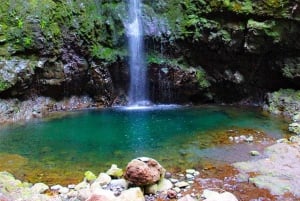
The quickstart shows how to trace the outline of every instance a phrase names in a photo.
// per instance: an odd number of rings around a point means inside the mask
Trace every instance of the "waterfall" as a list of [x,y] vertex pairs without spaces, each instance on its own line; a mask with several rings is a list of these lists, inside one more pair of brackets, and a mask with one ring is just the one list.
[[149,104],[148,98],[147,85],[147,69],[145,64],[144,55],[143,32],[141,18],[142,13],[141,8],[141,0],[129,0],[129,14],[129,22],[125,24],[127,33],[129,46],[129,54],[130,60],[129,58],[130,75],[129,98],[129,105],[145,105]]

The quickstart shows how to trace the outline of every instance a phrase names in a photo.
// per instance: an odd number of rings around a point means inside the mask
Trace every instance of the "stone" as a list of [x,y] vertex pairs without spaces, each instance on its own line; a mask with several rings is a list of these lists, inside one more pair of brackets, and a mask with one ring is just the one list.
[[145,201],[145,197],[144,197],[143,193],[139,187],[134,187],[136,188],[131,188],[122,192],[121,194],[117,199],[117,201]]
[[279,139],[275,142],[280,143],[287,143],[289,141],[285,138],[281,138],[283,139]]
[[214,191],[208,190],[204,190],[202,196],[203,197],[205,198],[204,201],[238,201],[238,200],[232,193],[228,192],[219,193]]
[[116,199],[116,198],[113,192],[109,190],[99,189],[96,191],[94,191],[88,199],[89,200],[93,201],[93,199],[97,201],[99,200],[102,201],[102,200],[109,201],[115,201]]
[[110,185],[115,186],[120,186],[125,189],[127,189],[129,184],[128,183],[125,179],[113,179],[115,180],[111,180]]
[[86,180],[90,182],[93,181],[97,179],[96,175],[92,172],[90,171],[86,171],[84,174]]
[[111,181],[110,184],[111,185],[117,186],[121,186],[122,188],[127,189],[129,185],[129,182],[127,180],[123,179],[115,179]]
[[90,183],[89,185],[86,181],[84,181],[80,183],[75,186],[75,190],[79,191],[81,189],[86,189],[90,187]]
[[197,201],[197,200],[189,195],[185,195],[185,196],[177,200],[180,201]]
[[186,169],[186,173],[189,174],[193,174],[197,171],[194,169]]
[[176,183],[175,182],[175,186],[180,188],[184,188],[190,185],[188,184],[190,183],[188,183],[184,181],[181,181]]
[[105,195],[101,195],[93,194],[85,201],[116,201],[116,198],[114,197],[109,197]]
[[131,183],[138,186],[142,186],[156,183],[157,182],[162,178],[164,177],[165,169],[155,160],[150,158],[142,157],[144,158],[139,158],[135,159],[128,163],[127,168],[126,166],[125,179],[127,180]]
[[259,156],[261,154],[257,151],[253,150],[248,153],[252,156]]
[[106,173],[100,173],[100,174],[96,180],[94,181],[97,182],[101,185],[101,186],[109,184],[111,181],[111,177]]
[[201,197],[208,199],[213,199],[213,198],[217,200],[221,199],[220,198],[220,194],[217,192],[205,189],[202,194]]
[[247,137],[244,141],[250,143],[254,141],[254,137],[252,136]]
[[53,185],[55,186],[51,186],[50,189],[54,191],[59,191],[59,189],[64,188],[60,185]]
[[96,182],[94,182],[90,185],[90,189],[92,193],[96,192],[100,190],[102,190],[102,188],[100,184],[101,183],[94,181]]
[[298,136],[291,136],[289,139],[290,142],[295,143],[296,143],[300,144],[300,137]]
[[165,191],[171,189],[173,186],[172,182],[169,180],[164,178],[160,180],[157,187],[157,191]]
[[298,135],[300,135],[300,123],[298,123],[294,122],[294,123],[289,124],[289,128],[288,128],[290,132],[292,132]]
[[229,192],[224,192],[220,194],[222,201],[238,201],[238,198],[237,200],[236,196]]
[[78,199],[81,200],[86,200],[91,197],[91,193],[90,189],[84,188],[85,189],[81,189],[77,191],[78,193]]
[[144,187],[144,193],[147,194],[156,194],[158,190],[158,185],[156,184],[150,184],[152,185],[148,185]]
[[178,187],[176,187],[172,189],[178,193],[182,190]]
[[173,183],[176,183],[180,180],[172,178],[169,180]]
[[177,196],[177,192],[175,190],[169,189],[167,192],[167,197],[170,199],[175,199]]
[[117,165],[113,164],[112,164],[111,168],[106,172],[107,174],[113,177],[117,177],[116,178],[123,176],[123,170],[117,167]]
[[186,174],[185,178],[186,176],[186,179],[190,180],[194,179],[194,176],[191,174]]
[[41,183],[38,183],[34,184],[31,188],[31,189],[33,192],[42,194],[43,193],[49,189],[49,186],[45,185],[47,184]]
[[70,191],[69,190],[67,187],[63,187],[61,188],[57,191],[61,194],[66,194]]

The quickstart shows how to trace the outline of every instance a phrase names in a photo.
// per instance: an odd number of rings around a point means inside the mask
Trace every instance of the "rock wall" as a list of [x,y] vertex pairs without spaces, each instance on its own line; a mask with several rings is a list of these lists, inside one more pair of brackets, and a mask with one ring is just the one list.
[[[226,102],[259,103],[264,100],[266,92],[278,90],[280,88],[300,88],[300,23],[300,2],[296,0],[266,0],[262,1],[240,0],[176,0],[172,1],[160,0],[144,0],[143,5],[143,21],[151,100],[155,102],[197,103],[202,102]],[[9,0],[0,6],[0,66],[0,99],[17,98],[23,100],[38,96],[46,96],[59,100],[67,97],[89,95],[100,105],[125,104],[129,81],[127,61],[126,35],[124,31],[123,21],[127,19],[126,6],[123,0],[56,1],[52,0],[31,1]]]

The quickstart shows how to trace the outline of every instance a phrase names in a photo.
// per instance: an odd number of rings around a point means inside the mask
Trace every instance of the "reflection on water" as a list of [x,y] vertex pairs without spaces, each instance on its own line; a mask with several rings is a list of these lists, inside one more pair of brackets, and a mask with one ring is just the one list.
[[[282,120],[263,115],[256,109],[213,107],[177,107],[157,107],[140,110],[127,110],[123,108],[99,110],[90,110],[72,113],[69,116],[49,121],[33,121],[20,126],[12,125],[0,130],[0,153],[14,156],[18,155],[22,158],[26,158],[27,163],[18,163],[18,167],[9,167],[13,173],[26,179],[37,181],[42,180],[49,183],[61,179],[82,178],[82,172],[89,170],[97,172],[106,170],[113,162],[124,168],[128,161],[135,157],[144,156],[154,157],[166,167],[177,166],[193,166],[200,162],[202,158],[206,159],[231,161],[240,160],[240,157],[234,157],[233,150],[242,148],[226,146],[221,145],[228,136],[224,136],[224,131],[234,128],[249,128],[261,130],[273,137],[280,138],[283,133],[281,126],[286,124]],[[8,166],[0,164],[0,171]],[[5,157],[0,154],[0,161]]]

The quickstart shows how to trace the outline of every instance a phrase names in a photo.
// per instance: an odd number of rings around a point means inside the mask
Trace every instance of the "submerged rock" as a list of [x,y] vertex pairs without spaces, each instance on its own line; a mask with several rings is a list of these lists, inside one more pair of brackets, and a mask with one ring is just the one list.
[[288,192],[298,197],[300,196],[299,188],[300,184],[300,148],[298,144],[278,143],[265,149],[265,154],[267,158],[245,162],[240,162],[233,164],[241,173],[245,173],[245,175],[248,173],[255,172],[256,176],[249,178],[250,181],[260,188],[265,188],[270,190],[272,194],[277,195],[282,195]]
[[141,186],[145,185],[154,184],[154,183],[159,181],[164,176],[165,170],[157,161],[151,158],[143,157],[132,160],[133,161],[129,162],[126,168],[125,177],[128,181],[135,185]]

